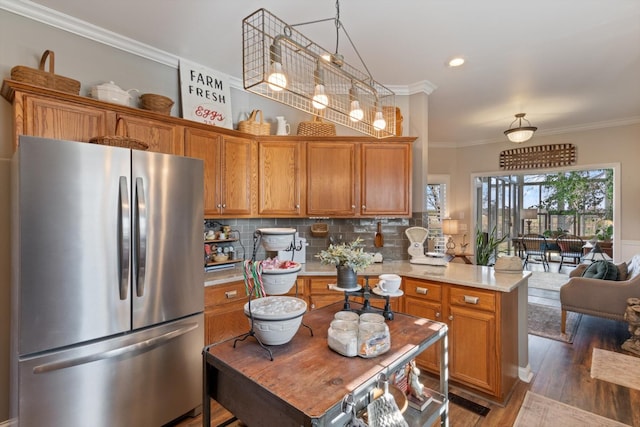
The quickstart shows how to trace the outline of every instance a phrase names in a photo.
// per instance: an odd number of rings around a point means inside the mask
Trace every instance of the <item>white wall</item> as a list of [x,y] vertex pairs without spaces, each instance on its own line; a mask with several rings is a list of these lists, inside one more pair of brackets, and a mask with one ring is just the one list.
[[[616,239],[619,243],[616,248],[616,261],[629,260],[633,254],[638,253],[640,248],[640,175],[639,163],[640,159],[640,125],[636,124],[553,136],[544,136],[536,135],[532,140],[520,146],[565,143],[575,144],[577,152],[576,166],[590,166],[606,164],[620,164],[619,192],[620,223],[616,222]],[[501,143],[452,149],[444,148],[429,148],[429,174],[451,174],[450,208],[454,219],[463,214],[470,224],[472,203],[471,174],[505,173],[499,169],[499,156],[501,151],[514,148],[515,145],[505,141]]]

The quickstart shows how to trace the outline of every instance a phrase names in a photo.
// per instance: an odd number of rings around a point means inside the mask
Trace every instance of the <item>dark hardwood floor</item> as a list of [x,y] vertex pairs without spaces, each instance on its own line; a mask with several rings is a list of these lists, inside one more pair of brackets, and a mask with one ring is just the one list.
[[[530,383],[518,382],[505,406],[501,406],[487,401],[454,386],[449,387],[451,391],[490,408],[488,415],[483,417],[454,404],[450,404],[450,426],[461,427],[513,426],[525,394],[528,390],[575,407],[633,426],[640,426],[640,391],[620,386],[590,377],[591,360],[593,348],[597,348],[625,353],[619,346],[629,337],[626,323],[603,319],[584,315],[573,343],[568,344],[529,334],[529,359],[534,375]],[[213,404],[211,426],[223,425],[232,415]],[[184,427],[194,427],[203,425],[201,417],[183,419],[177,426]],[[542,293],[541,297],[549,297],[549,293]]]

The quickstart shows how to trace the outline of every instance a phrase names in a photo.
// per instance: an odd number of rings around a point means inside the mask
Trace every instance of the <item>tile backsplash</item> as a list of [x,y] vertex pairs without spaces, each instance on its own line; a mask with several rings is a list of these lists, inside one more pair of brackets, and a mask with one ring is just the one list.
[[[407,250],[409,242],[404,232],[406,228],[414,226],[425,226],[427,222],[422,213],[416,213],[410,218],[379,218],[323,219],[322,222],[328,224],[329,234],[325,237],[312,237],[311,232],[311,226],[318,220],[305,218],[272,218],[204,220],[205,229],[219,230],[221,225],[230,225],[233,233],[239,233],[240,241],[235,245],[236,257],[251,259],[254,248],[254,233],[257,228],[278,227],[294,228],[298,231],[299,237],[307,239],[306,260],[311,261],[315,260],[314,256],[321,250],[326,249],[330,243],[330,236],[337,242],[349,242],[359,237],[363,240],[365,250],[373,253],[380,252],[385,260],[408,260]],[[378,222],[382,222],[382,233],[384,237],[384,246],[380,248],[373,246]],[[263,259],[276,254],[268,253],[260,246],[256,252],[256,259]]]

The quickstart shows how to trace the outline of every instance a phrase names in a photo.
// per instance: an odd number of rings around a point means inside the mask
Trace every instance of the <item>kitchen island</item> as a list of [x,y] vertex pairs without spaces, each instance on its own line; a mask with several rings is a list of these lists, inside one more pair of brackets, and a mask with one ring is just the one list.
[[[345,426],[351,418],[351,413],[345,411],[343,400],[349,395],[357,410],[365,408],[370,401],[370,394],[382,373],[388,379],[435,342],[444,341],[439,369],[445,373],[447,368],[447,326],[441,322],[400,314],[388,324],[392,347],[386,352],[373,358],[345,357],[329,349],[327,342],[327,329],[334,315],[341,307],[340,302],[305,314],[304,322],[313,332],[312,336],[306,328],[300,328],[292,340],[286,344],[269,347],[273,352],[273,360],[269,360],[267,352],[252,339],[235,342],[234,338],[206,347],[203,352],[204,388],[203,426],[209,426],[209,397],[214,399],[247,425],[288,426]],[[448,425],[448,388],[446,374],[441,377],[439,389],[434,392],[434,401],[422,412],[409,408],[405,415],[411,425],[432,425],[438,417],[442,426]]]
[[[450,358],[451,381],[497,402],[506,402],[515,383],[519,379],[528,383],[532,378],[528,357],[527,303],[529,272],[504,273],[496,271],[490,267],[451,263],[437,270],[429,266],[413,264],[403,260],[370,265],[360,276],[362,280],[368,278],[373,288],[378,275],[385,273],[394,273],[403,277],[403,295],[398,298],[392,298],[396,311],[444,322],[449,326]],[[223,321],[230,332],[232,291],[239,298],[236,302],[235,335],[246,332],[248,326],[241,307],[246,300],[241,267],[226,271],[205,274],[206,295],[217,293],[216,301],[228,304],[219,313],[219,326]],[[336,267],[323,265],[318,262],[306,262],[299,273],[297,285],[292,291],[308,301],[311,311],[343,299],[341,292],[335,291],[329,284],[335,283]],[[436,348],[427,350],[418,360],[419,365],[426,370],[437,374],[438,352]],[[213,343],[218,340],[210,339],[206,343]]]

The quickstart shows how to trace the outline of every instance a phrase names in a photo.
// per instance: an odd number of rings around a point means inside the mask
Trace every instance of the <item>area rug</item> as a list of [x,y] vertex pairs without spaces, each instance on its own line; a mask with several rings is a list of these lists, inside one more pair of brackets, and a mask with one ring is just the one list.
[[601,349],[594,348],[592,353],[591,372],[591,377],[609,382],[633,389],[640,390],[640,357],[632,356]]
[[572,344],[583,314],[571,312],[567,312],[566,334],[560,333],[561,310],[559,307],[530,303],[528,305],[528,333]]
[[513,427],[546,427],[550,426],[575,427],[593,426],[608,427],[622,427],[627,425],[554,400],[548,398],[529,391],[528,390]]
[[568,274],[562,273],[547,272],[533,271],[531,276],[529,277],[528,284],[529,288],[545,289],[558,291],[562,285],[566,283],[569,279]]

